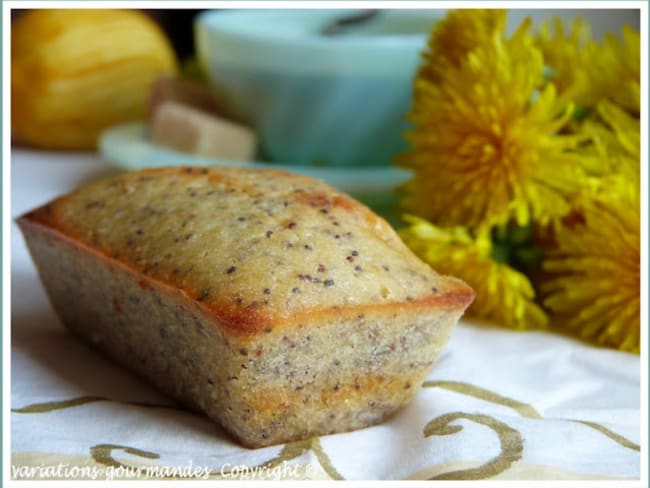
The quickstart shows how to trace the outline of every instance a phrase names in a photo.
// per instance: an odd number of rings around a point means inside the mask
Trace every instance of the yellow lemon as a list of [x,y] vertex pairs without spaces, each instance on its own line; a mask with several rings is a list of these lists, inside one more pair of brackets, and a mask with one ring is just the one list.
[[147,99],[152,84],[159,75],[177,72],[177,62],[172,47],[162,31],[151,19],[138,11],[89,9],[85,10],[58,9],[54,10],[32,10],[17,19],[12,27],[11,38],[11,114],[13,135],[19,142],[38,147],[56,149],[94,149],[101,130],[118,123],[145,118]]

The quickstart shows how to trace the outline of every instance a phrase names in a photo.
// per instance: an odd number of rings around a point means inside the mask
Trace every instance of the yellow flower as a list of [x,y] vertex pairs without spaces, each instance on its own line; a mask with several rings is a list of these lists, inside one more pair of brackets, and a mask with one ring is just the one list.
[[582,146],[579,151],[584,163],[583,165],[591,175],[601,178],[593,188],[603,187],[607,190],[609,177],[622,175],[631,181],[639,179],[640,165],[640,121],[607,100],[602,100],[596,107],[595,116],[590,116],[577,128],[591,143]]
[[440,22],[430,37],[428,43],[428,49],[423,54],[424,62],[421,68],[421,76],[426,76],[432,79],[436,79],[440,70],[445,70],[448,65],[457,66],[461,64],[468,53],[481,45],[495,36],[501,37],[505,29],[507,14],[504,9],[460,9],[448,12],[444,22]]
[[606,100],[602,100],[597,107],[597,111],[604,124],[610,127],[617,144],[619,145],[623,153],[636,160],[640,160],[640,120],[630,115],[615,105]]
[[468,283],[476,292],[476,299],[467,311],[468,315],[495,321],[497,323],[519,329],[544,327],[548,321],[541,308],[534,303],[535,292],[527,277],[504,263],[500,263],[493,258],[493,248],[489,235],[483,234],[474,238],[462,227],[443,229],[417,217],[405,216],[404,218],[410,225],[398,231],[400,236],[415,253],[439,272],[459,277]]
[[622,30],[622,40],[610,33],[601,43],[592,40],[589,25],[580,17],[573,21],[569,32],[565,33],[564,25],[561,19],[555,17],[552,23],[548,21],[541,24],[536,36],[536,43],[543,53],[545,65],[550,69],[550,80],[555,84],[559,94],[566,101],[573,100],[578,106],[589,108],[596,106],[601,100],[611,100],[633,114],[639,114],[640,94],[640,34],[627,26]]
[[542,284],[542,291],[548,295],[543,304],[559,315],[569,327],[578,330],[583,338],[595,339],[601,344],[638,352],[640,331],[640,214],[640,131],[639,120],[605,99],[597,105],[596,116],[586,120],[580,130],[589,135],[591,143],[582,149],[584,159],[590,162],[592,173],[598,176],[592,191],[583,193],[575,201],[575,210],[572,220],[557,221],[554,226],[555,241],[549,252],[543,266],[549,273]]
[[586,55],[589,62],[585,64],[590,85],[590,91],[586,94],[587,104],[592,105],[603,99],[607,99],[617,104],[632,114],[638,115],[640,111],[640,34],[626,25],[622,31],[622,41],[616,36],[612,34],[607,35],[602,43],[591,42],[586,46]]
[[[582,183],[580,157],[566,150],[575,146],[579,139],[575,136],[558,134],[571,116],[571,109],[563,109],[557,102],[553,85],[549,84],[532,100],[542,80],[543,64],[541,52],[534,46],[525,23],[509,40],[496,35],[483,38],[480,45],[470,50],[457,66],[447,64],[437,78],[430,79],[427,70],[422,70],[415,83],[413,106],[410,118],[416,127],[406,135],[412,148],[398,159],[398,163],[413,170],[415,177],[404,185],[404,209],[444,226],[464,225],[473,228],[503,224],[513,219],[520,225],[525,225],[534,219],[544,223],[569,211],[568,195],[578,190]],[[443,21],[435,32],[444,31],[448,19]],[[467,29],[473,28],[474,22],[467,21]]]
[[584,93],[590,85],[587,78],[586,65],[589,61],[586,56],[585,47],[591,40],[590,26],[581,18],[576,18],[571,24],[570,31],[565,33],[563,21],[559,17],[555,17],[551,20],[547,20],[541,24],[536,35],[535,41],[543,53],[544,62],[549,71],[549,78],[556,87],[559,96],[568,101],[572,99],[581,104],[579,94]]
[[590,191],[585,191],[574,200],[574,210],[570,219],[559,220],[552,225],[553,237],[542,266],[548,274],[544,275],[540,287],[545,296],[544,305],[557,314],[562,324],[578,332],[583,338],[595,340],[602,345],[613,346],[628,351],[639,352],[640,337],[640,121],[606,99],[601,100],[592,115],[578,129],[588,136],[590,143],[581,147],[580,152],[595,182]]
[[596,340],[599,344],[617,347],[625,351],[639,352],[640,344],[640,239],[639,182],[620,176],[608,178],[608,188],[589,199],[582,200],[580,204],[580,219],[570,221],[559,221],[554,228],[556,244],[543,263],[543,268],[551,275],[543,282],[541,290],[546,294],[544,305],[557,314],[566,326],[579,332],[582,338]]

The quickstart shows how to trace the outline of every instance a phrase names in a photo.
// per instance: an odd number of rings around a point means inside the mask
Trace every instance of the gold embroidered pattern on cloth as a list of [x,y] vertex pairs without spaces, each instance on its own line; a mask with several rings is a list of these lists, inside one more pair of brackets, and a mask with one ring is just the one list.
[[500,443],[500,452],[497,456],[486,463],[476,468],[449,472],[440,474],[430,479],[465,480],[475,480],[491,478],[505,471],[515,462],[521,459],[523,451],[523,439],[519,432],[500,421],[490,416],[479,414],[471,414],[460,412],[453,412],[436,418],[428,423],[424,428],[424,437],[456,434],[464,428],[458,425],[451,425],[455,420],[466,419],[487,426],[498,435]]
[[[458,422],[467,421],[487,427],[496,434],[499,442],[499,453],[479,466],[440,472],[431,476],[430,479],[449,479],[472,480],[493,478],[509,470],[521,459],[524,452],[524,440],[520,432],[500,419],[480,413],[459,411],[444,414],[429,421],[422,429],[425,438],[453,435],[465,429]],[[423,383],[423,388],[440,388],[512,409],[519,417],[536,421],[545,419],[532,405],[501,395],[491,390],[465,382],[436,380]],[[260,468],[271,469],[284,463],[298,459],[309,451],[313,452],[324,473],[331,479],[344,479],[323,448],[319,437],[285,444],[277,455],[251,469]],[[115,401],[105,397],[87,395],[64,400],[36,403],[12,409],[14,414],[42,414],[99,402],[113,402],[145,408],[162,408],[183,410],[178,406],[138,402]],[[160,459],[160,454],[134,447],[121,445],[100,443],[89,448],[91,459],[101,465],[115,467],[128,467],[113,456],[113,451],[119,450],[131,455],[150,460]],[[640,451],[640,446],[619,434],[596,422],[569,418],[556,419],[583,425],[600,433],[624,448]],[[209,474],[210,479],[221,478],[229,474],[229,470],[213,469]],[[436,465],[418,472],[421,473],[435,471]]]

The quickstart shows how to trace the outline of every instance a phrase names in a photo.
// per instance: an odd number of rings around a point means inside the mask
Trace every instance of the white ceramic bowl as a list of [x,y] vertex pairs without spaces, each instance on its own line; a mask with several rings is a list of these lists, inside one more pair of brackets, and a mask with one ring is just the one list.
[[198,57],[217,93],[241,119],[255,127],[259,134],[262,158],[285,164],[328,166],[378,166],[390,164],[395,154],[405,148],[403,133],[406,128],[405,116],[410,106],[412,81],[429,33],[437,19],[444,15],[438,10],[384,10],[367,23],[353,26],[338,36],[323,36],[321,30],[332,21],[358,12],[354,10],[313,10],[255,10],[209,11],[199,16],[195,25],[196,44]]

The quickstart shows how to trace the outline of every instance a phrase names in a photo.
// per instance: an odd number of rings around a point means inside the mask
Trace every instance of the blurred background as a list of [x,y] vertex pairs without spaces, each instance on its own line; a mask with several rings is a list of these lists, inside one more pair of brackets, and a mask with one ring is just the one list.
[[[212,22],[213,17],[207,17],[201,30],[198,21],[205,9],[141,9],[141,13],[156,23],[166,37],[161,43],[168,42],[173,50],[176,66],[152,66],[146,83],[139,89],[151,89],[153,72],[173,74],[207,83],[221,100],[218,105],[226,117],[251,125],[259,137],[255,155],[256,159],[271,160],[279,163],[330,166],[382,166],[390,163],[394,155],[405,148],[400,135],[408,126],[399,121],[408,110],[410,101],[410,84],[419,60],[416,56],[426,43],[426,37],[436,20],[444,16],[445,10],[427,10],[421,15],[432,20],[418,25],[410,32],[401,32],[403,39],[394,34],[389,40],[369,31],[376,49],[364,49],[363,56],[369,60],[366,72],[356,74],[372,84],[360,84],[345,91],[346,68],[341,67],[334,77],[330,72],[325,83],[321,73],[305,81],[312,85],[308,88],[276,77],[261,76],[260,71],[249,65],[242,76],[235,76],[234,71],[226,72],[231,67],[222,65],[230,62],[219,50],[229,50],[232,56],[243,56],[240,64],[247,62],[244,56],[250,52],[243,43],[229,43],[232,38],[213,36],[208,41],[202,31],[219,29],[219,22]],[[606,32],[620,33],[620,26],[627,25],[639,30],[639,11],[632,9],[587,10],[565,9],[532,10],[528,9],[510,9],[506,31],[510,33],[529,15],[536,24],[556,16],[568,22],[579,16],[589,21],[594,39],[602,39]],[[96,124],[86,124],[88,131],[96,131],[89,135],[95,142],[79,139],[66,144],[64,137],[57,143],[42,135],[22,134],[36,131],[30,129],[14,131],[14,142],[19,144],[54,149],[92,149],[97,145],[99,133],[110,125],[145,118],[145,112],[141,101],[139,107],[123,105],[121,114],[116,110]],[[334,107],[326,111],[321,105],[313,107],[313,111],[279,109],[277,99],[284,105],[292,102],[286,99],[286,90],[291,90],[296,98],[293,102],[305,105],[317,105],[317,98],[328,96],[327,103],[331,105],[349,105],[352,98],[364,111],[364,117],[357,120],[385,117],[387,123],[364,126],[350,134],[342,130],[336,131],[333,127],[341,124],[348,113],[334,113]],[[251,23],[251,29],[242,29],[234,22],[220,23],[226,31],[239,29],[238,35],[254,39],[249,30],[258,29],[257,39],[264,42],[255,47],[274,63],[286,67],[291,60],[290,53],[274,52],[260,45],[280,37],[283,29],[292,33],[291,21],[279,22],[277,28],[262,19],[266,15],[263,10]],[[38,28],[26,41],[13,40],[30,46],[13,46],[15,57],[30,56],[28,71],[29,75],[12,77],[12,84],[25,82],[25,77],[48,76],[48,62],[43,53],[45,43],[52,40],[44,37],[39,47],[39,32]],[[62,100],[59,104],[50,103],[47,94],[38,90],[47,90],[42,81],[15,91],[12,97],[21,107],[21,112],[29,112],[32,118],[20,117],[17,125],[39,123],[39,118],[47,118],[46,109],[31,108],[28,100],[20,100],[20,96],[64,112]],[[386,58],[386,53],[401,42],[399,57],[406,57],[408,61],[392,68],[392,76],[377,76],[376,64],[394,62],[396,58]],[[300,115],[301,122],[307,117],[312,117],[314,122],[322,119],[322,124],[297,124],[285,127],[287,117]],[[352,43],[348,46],[336,39],[341,49],[335,54],[341,58],[352,55],[352,51],[358,47]],[[329,13],[330,23],[356,14],[355,10],[339,11]],[[361,26],[358,37],[364,34],[363,22],[356,24],[352,23],[342,29],[345,38]],[[139,41],[135,32],[130,44],[123,47],[139,59],[143,50],[132,47]],[[262,92],[251,99],[249,92],[260,91],[260,85],[269,96],[278,95],[272,105]],[[12,10],[14,25],[27,14],[29,10]],[[63,77],[66,67],[57,56],[50,56],[52,64],[57,58],[57,71]],[[305,51],[305,60],[324,55],[319,51]],[[302,136],[314,149],[296,148]],[[338,84],[337,89],[315,88],[317,83]],[[107,38],[104,46],[97,44],[94,54],[111,47]],[[103,25],[100,19],[80,20],[76,23],[93,22],[98,26]],[[43,120],[43,125],[49,130],[56,123],[52,120]],[[263,117],[257,113],[261,108],[272,113]],[[304,39],[295,38],[293,43],[313,40],[304,35]],[[405,41],[407,37],[416,38],[407,48]],[[61,29],[64,21],[51,20]],[[215,42],[215,46],[201,46],[202,38],[204,43]],[[383,91],[376,88],[382,81],[386,83]],[[35,59],[44,64],[39,68],[34,66]],[[359,149],[354,146],[357,140],[363,140]],[[43,20],[34,24],[44,26],[48,20]],[[295,22],[311,22],[302,17]],[[139,97],[150,99],[150,92]],[[159,46],[152,45],[151,50],[161,50]],[[245,95],[249,98],[244,103],[240,99]],[[321,25],[327,24],[328,20],[323,17]],[[124,59],[128,60],[130,53],[124,53]],[[108,96],[111,91],[102,87]],[[419,15],[418,11],[412,11],[413,16]],[[219,157],[219,153],[206,155]],[[83,98],[75,100],[80,105]],[[333,144],[340,145],[335,151]],[[388,29],[395,27],[387,23]],[[72,115],[62,113],[61,117]],[[218,25],[214,29],[209,24]],[[117,90],[113,96],[121,94]]]

